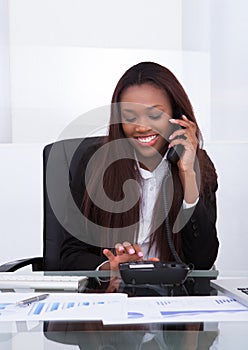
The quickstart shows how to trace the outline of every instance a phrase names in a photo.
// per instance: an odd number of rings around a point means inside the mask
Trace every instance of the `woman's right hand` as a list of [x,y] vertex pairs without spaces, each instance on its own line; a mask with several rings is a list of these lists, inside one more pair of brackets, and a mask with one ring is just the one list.
[[[115,246],[115,254],[113,254],[109,249],[105,249],[104,248],[103,253],[108,259],[109,264],[108,269],[111,270],[118,270],[120,262],[121,263],[129,262],[142,261],[143,259],[143,253],[141,247],[137,244],[132,244],[128,242],[124,242],[122,243],[117,243]],[[159,261],[159,259],[155,258],[151,259],[148,260]],[[105,270],[108,266],[104,266]]]

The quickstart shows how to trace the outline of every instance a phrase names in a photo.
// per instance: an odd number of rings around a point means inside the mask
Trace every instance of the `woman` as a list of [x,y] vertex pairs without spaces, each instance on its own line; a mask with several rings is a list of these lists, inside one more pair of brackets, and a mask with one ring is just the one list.
[[[215,261],[219,246],[216,230],[216,203],[217,177],[214,166],[206,153],[202,148],[202,138],[188,97],[178,80],[167,68],[153,62],[142,62],[128,69],[120,79],[113,94],[111,106],[111,116],[108,135],[100,144],[89,147],[83,156],[77,174],[72,180],[70,185],[73,196],[85,219],[85,224],[82,228],[82,236],[75,237],[66,231],[61,253],[61,268],[65,270],[118,269],[119,263],[142,260],[174,261],[175,257],[167,238],[165,221],[166,215],[165,205],[169,205],[169,224],[173,233],[173,240],[177,256],[188,264],[192,264],[195,269],[210,269]],[[179,159],[173,161],[169,158],[170,150],[179,145],[183,148]]]

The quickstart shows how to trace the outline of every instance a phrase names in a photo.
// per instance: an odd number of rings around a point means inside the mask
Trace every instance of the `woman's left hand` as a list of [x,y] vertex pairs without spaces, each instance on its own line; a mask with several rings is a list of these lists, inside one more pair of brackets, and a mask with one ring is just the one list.
[[196,134],[197,127],[195,123],[191,121],[185,116],[183,114],[182,119],[170,119],[171,123],[182,127],[171,134],[169,138],[170,142],[169,148],[173,147],[178,144],[184,145],[184,151],[180,159],[177,164],[180,172],[185,172],[192,171],[194,168],[195,157],[198,144],[198,140]]

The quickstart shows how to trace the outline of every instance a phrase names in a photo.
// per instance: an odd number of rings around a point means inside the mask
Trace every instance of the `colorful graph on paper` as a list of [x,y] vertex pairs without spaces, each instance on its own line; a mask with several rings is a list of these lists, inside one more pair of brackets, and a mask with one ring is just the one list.
[[[18,297],[23,299],[23,293],[17,297],[17,293],[13,293],[16,299],[15,302],[4,302],[2,299],[7,297],[5,292],[5,296],[1,296],[1,292],[0,294],[0,321],[12,319],[19,320],[29,320],[33,319],[44,320],[59,320],[63,319],[82,320],[102,320],[106,314],[107,314],[114,318],[121,313],[122,316],[126,315],[126,302],[127,296],[119,293],[109,294],[82,294],[78,293],[76,294],[70,293],[63,295],[64,293],[52,294],[44,301],[36,302],[24,307],[17,307],[16,302],[18,302]],[[9,295],[9,299],[13,299],[13,295]]]

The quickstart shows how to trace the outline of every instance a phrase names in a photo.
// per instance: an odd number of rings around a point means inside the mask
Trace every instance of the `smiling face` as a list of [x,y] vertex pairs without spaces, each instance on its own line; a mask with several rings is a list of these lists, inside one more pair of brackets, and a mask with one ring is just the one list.
[[168,137],[172,131],[172,127],[169,120],[172,116],[172,109],[169,97],[168,96],[165,91],[151,84],[146,83],[141,85],[134,85],[127,88],[121,95],[121,118],[123,130],[125,135],[136,150],[137,155],[142,167],[152,170],[158,165],[161,160],[161,155],[164,155],[168,146]]

